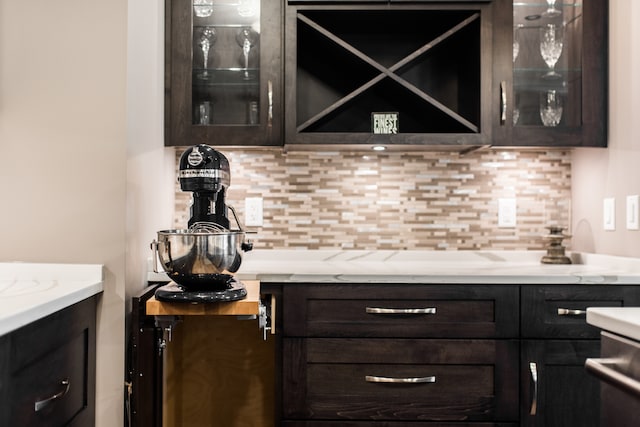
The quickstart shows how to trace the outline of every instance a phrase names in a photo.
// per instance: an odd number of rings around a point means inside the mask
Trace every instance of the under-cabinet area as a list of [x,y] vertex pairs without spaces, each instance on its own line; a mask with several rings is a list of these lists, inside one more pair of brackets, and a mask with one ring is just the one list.
[[602,285],[470,284],[362,283],[273,283],[261,283],[261,293],[270,295],[278,309],[271,311],[274,333],[265,341],[255,321],[211,316],[183,316],[172,331],[172,341],[163,347],[164,395],[159,407],[165,424],[153,424],[140,417],[134,426],[189,426],[216,425],[222,418],[227,426],[400,426],[545,426],[562,425],[599,426],[599,401],[598,382],[584,371],[585,359],[599,355],[599,332],[585,322],[586,307],[618,307],[640,305],[640,286],[631,284]]

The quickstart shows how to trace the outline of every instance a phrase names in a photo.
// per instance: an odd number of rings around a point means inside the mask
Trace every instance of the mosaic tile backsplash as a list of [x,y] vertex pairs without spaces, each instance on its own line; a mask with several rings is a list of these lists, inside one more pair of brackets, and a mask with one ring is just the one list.
[[[231,185],[227,193],[227,204],[234,206],[242,221],[244,217],[244,200],[248,197],[263,197],[264,222],[262,227],[249,227],[258,234],[250,236],[256,249],[303,249],[480,250],[543,250],[547,225],[570,226],[571,204],[571,157],[569,151],[518,151],[488,150],[463,155],[447,152],[388,152],[367,154],[360,152],[284,152],[280,150],[221,149],[231,164]],[[185,228],[190,214],[191,193],[181,191],[177,183],[176,190],[175,228]],[[517,217],[515,227],[498,227],[498,201],[502,198],[515,198]],[[176,150],[176,169],[182,150],[179,146]],[[564,244],[570,249],[570,240]]]

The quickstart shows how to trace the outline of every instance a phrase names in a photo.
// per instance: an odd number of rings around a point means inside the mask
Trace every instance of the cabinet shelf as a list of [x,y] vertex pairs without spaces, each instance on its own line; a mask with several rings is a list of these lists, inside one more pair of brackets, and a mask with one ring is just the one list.
[[[202,87],[225,86],[236,86],[254,88],[260,84],[258,77],[260,69],[256,68],[209,68],[205,69],[202,68],[198,69],[194,69],[192,80],[194,86]],[[203,78],[205,71],[209,77]],[[248,79],[245,75],[245,72],[250,74]]]

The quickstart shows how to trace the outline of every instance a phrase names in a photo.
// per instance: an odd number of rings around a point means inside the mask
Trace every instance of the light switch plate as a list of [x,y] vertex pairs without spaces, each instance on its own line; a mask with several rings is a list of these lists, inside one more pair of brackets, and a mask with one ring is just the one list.
[[636,230],[640,229],[640,222],[638,217],[639,213],[639,195],[629,195],[626,199],[626,228],[629,230]]
[[512,228],[516,227],[517,219],[516,210],[517,212],[516,199],[514,198],[500,198],[498,201],[498,228]]
[[615,198],[605,198],[603,201],[603,229],[607,231],[615,231]]
[[263,198],[258,197],[245,198],[245,226],[263,226]]

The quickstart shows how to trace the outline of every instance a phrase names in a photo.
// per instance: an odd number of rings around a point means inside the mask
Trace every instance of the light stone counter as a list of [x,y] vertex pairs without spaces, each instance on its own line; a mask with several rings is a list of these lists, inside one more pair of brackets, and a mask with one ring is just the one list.
[[640,259],[580,253],[570,254],[575,264],[567,265],[548,265],[539,263],[545,251],[371,251],[349,250],[255,250],[245,254],[239,272],[235,275],[241,280],[259,280],[264,283],[341,283],[380,283],[384,282],[409,283],[460,284],[640,284]]
[[640,307],[597,307],[587,309],[587,323],[604,330],[626,337],[640,341]]
[[10,263],[0,263],[0,336],[33,322],[99,293],[103,291],[103,266],[91,264],[49,264],[12,262]]

